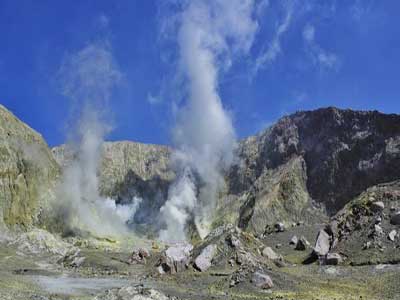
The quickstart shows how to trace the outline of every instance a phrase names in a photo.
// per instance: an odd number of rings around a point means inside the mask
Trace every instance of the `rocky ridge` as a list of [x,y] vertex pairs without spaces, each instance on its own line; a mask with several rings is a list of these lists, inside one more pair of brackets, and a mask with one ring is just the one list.
[[45,212],[54,196],[54,188],[58,177],[60,173],[60,169],[52,154],[42,136],[27,125],[19,120],[9,111],[4,106],[0,105],[0,219],[0,223],[6,226],[27,229],[41,222],[41,218],[45,218]]

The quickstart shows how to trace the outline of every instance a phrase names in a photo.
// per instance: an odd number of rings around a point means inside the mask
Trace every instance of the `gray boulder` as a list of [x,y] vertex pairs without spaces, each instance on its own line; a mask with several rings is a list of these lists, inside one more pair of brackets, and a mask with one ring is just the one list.
[[373,212],[379,212],[383,211],[385,206],[383,202],[381,201],[375,201],[377,202],[373,202],[370,207]]
[[297,245],[298,241],[298,240],[297,236],[293,236],[290,241],[289,244],[292,245]]
[[390,222],[393,225],[400,225],[400,211],[398,211],[392,215]]
[[383,230],[381,226],[376,224],[375,226],[374,224],[374,234],[375,236],[379,236],[383,234]]
[[302,251],[306,250],[310,245],[310,244],[307,239],[303,236],[297,241],[297,243],[295,249],[295,250]]
[[392,230],[388,235],[389,240],[391,241],[395,241],[396,235],[397,237],[397,232],[396,230]]
[[167,273],[172,274],[185,270],[188,266],[190,259],[191,252],[194,247],[190,244],[178,244],[168,248],[168,249],[164,251],[160,258],[158,271],[163,274],[163,273]]
[[259,272],[255,272],[252,277],[251,282],[257,287],[263,289],[270,289],[274,286],[273,283],[272,279],[267,275]]
[[277,232],[284,232],[285,230],[286,229],[284,224],[280,222],[278,224],[277,222],[274,226],[274,227]]
[[194,266],[199,270],[203,272],[210,268],[212,264],[212,261],[215,256],[217,252],[217,247],[215,244],[211,244],[204,248],[201,253],[195,260]]
[[320,256],[326,256],[328,253],[330,249],[331,238],[330,236],[325,230],[321,229],[318,234],[317,237],[313,252],[314,252],[315,255]]
[[326,256],[325,260],[325,264],[328,265],[337,265],[341,263],[342,261],[342,257],[337,253],[328,253]]
[[271,260],[274,260],[279,259],[279,256],[275,253],[271,247],[265,247],[262,252],[262,255],[267,258]]

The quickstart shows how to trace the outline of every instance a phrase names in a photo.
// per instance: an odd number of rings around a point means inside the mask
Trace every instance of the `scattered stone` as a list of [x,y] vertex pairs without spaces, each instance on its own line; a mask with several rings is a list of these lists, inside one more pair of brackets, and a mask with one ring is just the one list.
[[342,261],[342,257],[337,253],[328,253],[325,259],[325,264],[328,265],[337,265],[341,263]]
[[373,202],[370,207],[373,212],[380,212],[384,210],[384,206],[385,207],[383,202],[381,201],[376,201],[378,202]]
[[330,236],[325,230],[321,229],[318,234],[317,237],[313,252],[318,256],[326,256],[328,253],[330,249]]
[[78,256],[74,258],[70,265],[73,267],[77,268],[81,267],[84,262],[85,262],[86,258],[87,257],[78,257]]
[[400,211],[398,211],[392,215],[390,222],[393,225],[400,225]]
[[252,277],[251,282],[257,287],[263,289],[271,289],[273,286],[273,282],[271,278],[267,275],[259,272],[255,272]]
[[146,258],[149,258],[150,256],[150,252],[145,248],[134,249],[128,261],[130,264],[137,263],[146,263]]
[[375,224],[379,224],[383,221],[382,220],[381,216],[379,216],[375,218]]
[[283,223],[279,222],[280,223],[276,223],[274,226],[274,227],[277,233],[278,232],[284,232],[285,230],[285,225]]
[[325,273],[331,275],[337,275],[338,273],[337,269],[334,267],[329,267],[325,269]]
[[233,267],[235,263],[235,260],[231,258],[231,260],[230,258],[228,262],[231,267]]
[[275,245],[275,248],[279,249],[280,247],[281,249],[282,245],[283,244],[279,243]]
[[164,273],[168,273],[173,274],[182,271],[188,267],[191,252],[194,247],[190,244],[179,244],[170,247],[166,250],[165,250],[161,256],[159,263],[159,266],[161,266],[162,270],[158,269],[159,273],[163,274]]
[[395,212],[396,211],[396,207],[392,206],[391,205],[390,210],[391,212]]
[[298,240],[298,241],[296,245],[295,250],[302,251],[306,250],[309,246],[310,244],[307,239],[303,236]]
[[364,250],[366,250],[371,248],[372,247],[372,243],[369,241],[365,243],[364,242],[363,249]]
[[296,245],[298,243],[298,239],[297,236],[293,236],[290,241],[289,244],[292,245]]
[[215,256],[217,252],[217,247],[215,244],[211,244],[204,248],[201,253],[195,260],[195,267],[202,272],[203,272],[210,268],[212,264],[212,261]]
[[287,265],[283,258],[280,256],[278,259],[274,260],[274,264],[278,267],[280,268],[284,267],[288,266]]
[[258,262],[256,257],[249,252],[248,252],[243,249],[239,249],[236,254],[236,260],[237,264],[242,265],[250,266],[254,267],[258,265]]
[[228,239],[226,239],[230,246],[234,248],[239,248],[241,245],[241,243],[239,239],[235,236],[231,234],[226,238]]
[[380,225],[375,224],[374,227],[374,235],[379,236],[383,234],[383,230]]
[[397,237],[397,232],[396,230],[392,230],[388,235],[389,240],[394,241],[395,241],[396,235]]
[[275,253],[271,247],[265,247],[262,252],[262,255],[267,258],[271,260],[274,260],[279,259],[279,256]]
[[169,297],[162,293],[153,289],[144,288],[143,286],[125,286],[125,287],[108,290],[95,297],[94,300],[116,300],[114,299],[123,300],[167,300],[178,299],[175,297]]

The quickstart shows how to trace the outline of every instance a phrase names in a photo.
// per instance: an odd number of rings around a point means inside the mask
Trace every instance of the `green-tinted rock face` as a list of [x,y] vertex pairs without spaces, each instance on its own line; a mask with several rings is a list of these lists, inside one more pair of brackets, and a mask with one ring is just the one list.
[[[383,114],[375,111],[355,111],[332,108],[325,108],[312,111],[299,112],[281,119],[268,129],[255,136],[247,138],[240,143],[238,153],[240,163],[232,167],[227,176],[227,194],[233,195],[242,203],[239,222],[258,232],[263,223],[279,220],[284,222],[301,219],[313,221],[313,217],[319,215],[313,206],[321,207],[328,215],[332,216],[356,196],[373,185],[394,180],[400,178],[400,116]],[[320,220],[317,216],[314,221]],[[238,209],[236,205],[231,207]]]
[[53,189],[59,172],[59,168],[41,135],[16,118],[12,113],[0,105],[0,219],[0,223],[9,227],[17,226],[23,228],[27,228],[40,222],[40,214],[45,208],[49,207],[48,203],[51,199],[53,195]]

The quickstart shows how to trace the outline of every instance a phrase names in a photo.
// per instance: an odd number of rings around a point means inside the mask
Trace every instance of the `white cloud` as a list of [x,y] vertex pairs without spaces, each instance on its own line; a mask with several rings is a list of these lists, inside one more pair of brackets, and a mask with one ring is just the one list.
[[161,99],[160,95],[154,95],[150,93],[148,93],[147,96],[147,102],[152,105],[156,105],[161,103],[162,101],[162,97]]
[[303,38],[306,45],[306,50],[308,54],[312,60],[314,65],[320,68],[328,70],[332,70],[337,71],[340,67],[340,61],[337,55],[331,52],[329,52],[324,49],[316,42],[315,35],[316,28],[311,24],[307,24],[303,30]]
[[284,33],[288,30],[292,20],[293,12],[293,2],[289,2],[286,6],[286,13],[284,18],[277,28],[274,36],[272,40],[267,47],[263,47],[261,52],[256,59],[255,64],[253,71],[254,76],[259,70],[263,68],[267,65],[275,61],[278,55],[282,52],[281,45],[281,38]]
[[313,42],[314,40],[315,33],[315,29],[313,25],[307,24],[304,29],[303,32],[303,38],[308,42]]
[[373,4],[374,4],[374,0],[355,0],[353,4],[350,9],[351,16],[357,21],[360,21],[363,17],[367,15],[371,12]]
[[97,17],[97,22],[101,28],[107,28],[109,25],[109,17],[104,14],[100,14],[98,18]]
[[257,17],[258,17],[262,16],[266,9],[270,4],[269,0],[263,0],[259,1],[259,2],[256,7],[256,11]]

